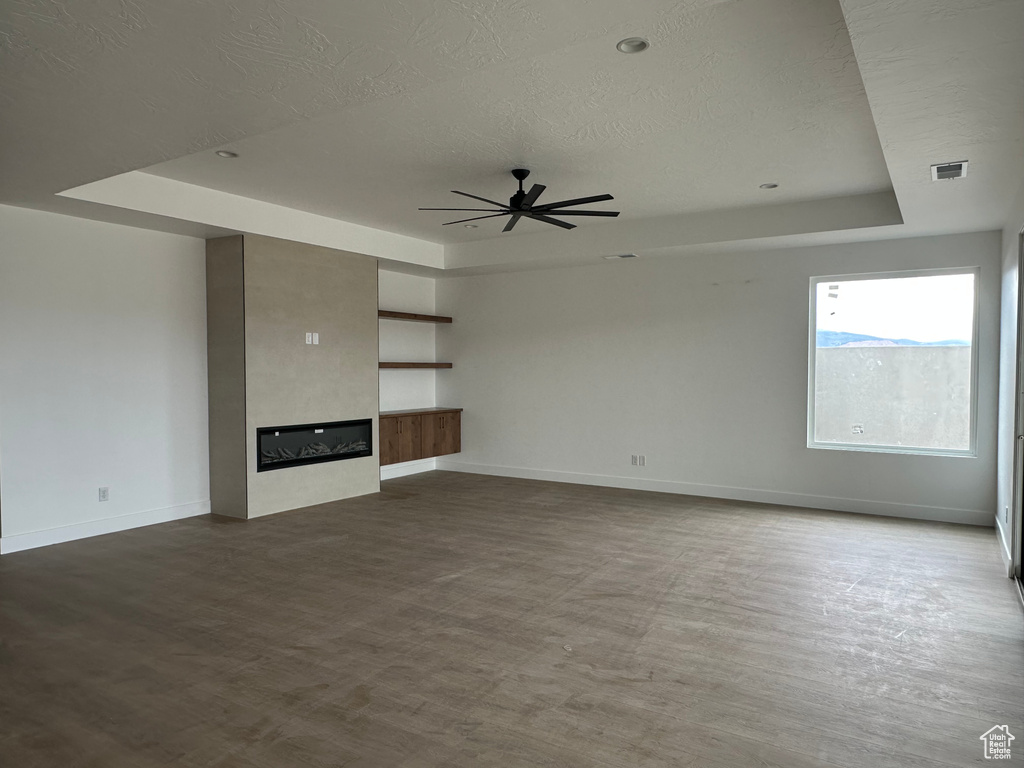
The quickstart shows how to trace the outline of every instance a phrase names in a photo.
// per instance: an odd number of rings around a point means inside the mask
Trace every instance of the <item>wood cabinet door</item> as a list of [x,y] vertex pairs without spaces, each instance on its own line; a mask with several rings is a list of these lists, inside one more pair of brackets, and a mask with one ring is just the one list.
[[424,458],[421,440],[421,416],[417,414],[397,417],[398,429],[398,461],[403,462]]
[[461,452],[461,412],[453,412],[446,415],[445,425],[447,453],[457,453]]
[[399,462],[399,426],[397,417],[380,417],[379,424],[380,464],[384,466]]
[[425,457],[441,456],[459,452],[461,447],[460,432],[460,414],[456,412],[427,414],[423,415],[423,448]]
[[422,416],[422,437],[423,453],[424,457],[435,457],[443,454],[443,416],[446,414],[430,413]]

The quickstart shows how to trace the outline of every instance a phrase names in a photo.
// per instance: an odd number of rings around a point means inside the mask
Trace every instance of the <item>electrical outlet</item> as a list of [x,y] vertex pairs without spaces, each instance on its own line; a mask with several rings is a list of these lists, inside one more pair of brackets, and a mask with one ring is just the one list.
[[313,343],[312,338],[313,340],[313,335],[310,331],[305,334],[305,342],[307,345],[311,345]]
[[639,460],[638,455],[632,455],[631,458],[631,464],[634,466],[638,466],[638,462]]
[[98,500],[101,502],[105,502],[109,500],[109,487],[99,487],[98,492]]
[[639,466],[643,467],[646,466],[646,456],[644,455],[639,455]]

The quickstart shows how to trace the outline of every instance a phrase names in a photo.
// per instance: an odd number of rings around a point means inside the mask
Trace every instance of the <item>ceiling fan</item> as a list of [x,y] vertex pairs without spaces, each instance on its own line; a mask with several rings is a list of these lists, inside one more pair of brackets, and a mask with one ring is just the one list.
[[557,219],[552,216],[584,216],[617,217],[620,212],[585,210],[562,210],[567,207],[615,199],[611,195],[607,194],[561,201],[537,206],[536,201],[547,187],[535,183],[527,193],[523,188],[523,182],[530,173],[529,169],[512,169],[512,174],[519,184],[519,190],[511,197],[508,205],[453,189],[453,193],[478,200],[498,207],[494,209],[470,208],[418,208],[422,211],[461,211],[484,212],[489,214],[445,223],[447,225],[463,223],[502,216],[511,217],[502,231],[508,233],[524,217],[551,224],[566,229],[573,229],[576,225]]

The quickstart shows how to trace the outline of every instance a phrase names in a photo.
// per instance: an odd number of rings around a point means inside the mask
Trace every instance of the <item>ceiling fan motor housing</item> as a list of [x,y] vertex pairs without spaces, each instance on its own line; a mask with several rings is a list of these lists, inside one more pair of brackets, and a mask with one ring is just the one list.
[[529,176],[530,172],[528,169],[518,168],[511,171],[512,175],[519,183],[519,189],[510,199],[510,207],[514,209],[521,209],[523,199],[527,196],[523,188],[523,181]]

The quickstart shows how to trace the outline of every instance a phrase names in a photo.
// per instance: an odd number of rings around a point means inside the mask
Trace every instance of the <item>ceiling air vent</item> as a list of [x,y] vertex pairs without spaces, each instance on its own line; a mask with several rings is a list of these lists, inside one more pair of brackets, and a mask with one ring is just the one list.
[[939,164],[931,166],[932,181],[957,179],[966,177],[968,160],[955,162]]

